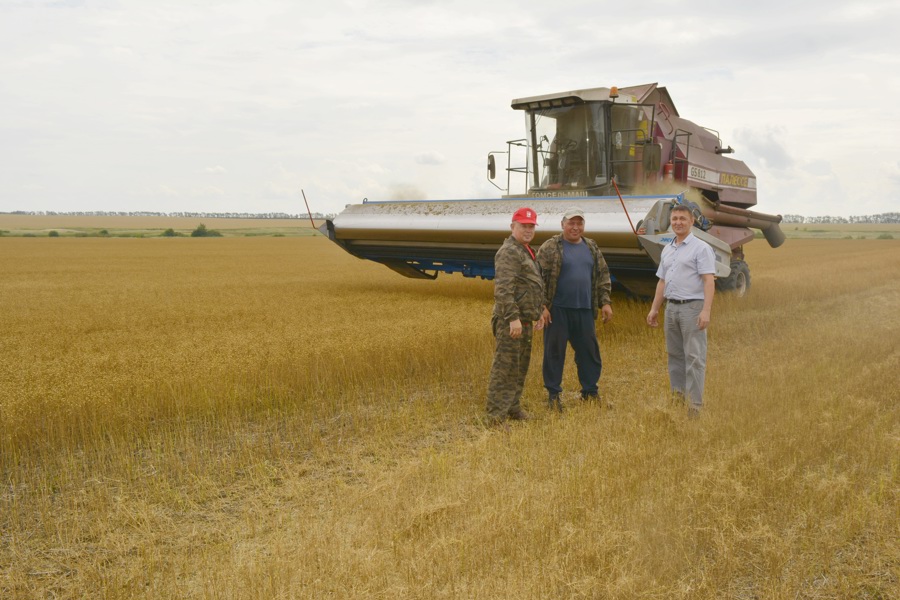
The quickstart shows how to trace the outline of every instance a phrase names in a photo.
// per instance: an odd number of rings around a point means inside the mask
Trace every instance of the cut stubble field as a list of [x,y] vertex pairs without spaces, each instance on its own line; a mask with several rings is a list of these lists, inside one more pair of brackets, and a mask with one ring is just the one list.
[[[540,379],[540,340],[536,340],[524,403],[538,418],[504,432],[481,426],[491,351],[492,283],[446,275],[433,282],[407,280],[378,265],[354,259],[321,237],[203,239],[0,238],[0,522],[0,598],[165,597],[228,598],[894,598],[900,596],[900,397],[897,392],[900,369],[900,240],[790,240],[777,251],[758,241],[747,247],[754,282],[748,298],[717,297],[713,310],[705,413],[695,421],[668,400],[662,331],[645,326],[646,304],[615,295],[613,324],[598,327],[604,365],[601,392],[612,408],[575,402],[563,416],[545,410]],[[564,387],[577,391],[570,355]]]

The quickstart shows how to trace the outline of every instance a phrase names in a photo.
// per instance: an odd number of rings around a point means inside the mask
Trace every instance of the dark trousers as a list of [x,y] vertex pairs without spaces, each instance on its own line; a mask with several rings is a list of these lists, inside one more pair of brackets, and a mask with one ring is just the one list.
[[544,386],[551,395],[560,393],[564,367],[567,344],[571,344],[574,351],[578,377],[582,394],[597,394],[602,367],[599,345],[596,336],[595,323],[592,309],[573,309],[551,306],[552,323],[545,327],[543,337],[544,342],[543,371]]

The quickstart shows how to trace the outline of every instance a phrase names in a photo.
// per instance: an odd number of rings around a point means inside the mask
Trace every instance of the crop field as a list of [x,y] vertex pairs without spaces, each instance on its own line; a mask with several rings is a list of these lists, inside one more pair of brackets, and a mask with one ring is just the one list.
[[570,409],[562,416],[546,410],[540,376],[541,341],[537,338],[524,401],[536,418],[503,431],[482,425],[491,350],[492,282],[443,275],[433,282],[408,280],[381,266],[351,257],[320,236],[130,237],[0,236],[0,598],[296,598],[887,599],[900,597],[900,239],[861,239],[855,230],[848,239],[792,239],[775,251],[759,240],[746,247],[753,285],[746,299],[718,295],[713,306],[705,413],[694,421],[668,399],[663,332],[645,326],[647,304],[614,294],[614,321],[598,328],[604,363],[600,404],[579,402],[571,355],[564,384]]
[[[217,231],[224,237],[243,236],[304,236],[313,234],[308,219],[220,218],[152,216],[139,217],[129,216],[37,215],[0,213],[0,236],[13,237],[45,237],[52,235],[63,237],[161,237],[167,229],[177,236],[188,236],[200,223]],[[316,226],[320,226],[322,221],[317,219]]]
[[854,224],[782,224],[782,229],[788,238],[803,239],[900,239],[900,223],[856,223]]

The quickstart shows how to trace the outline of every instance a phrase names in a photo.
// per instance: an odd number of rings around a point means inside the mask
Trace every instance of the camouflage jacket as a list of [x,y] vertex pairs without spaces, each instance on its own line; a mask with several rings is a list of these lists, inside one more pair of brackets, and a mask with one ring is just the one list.
[[508,322],[519,319],[524,322],[537,320],[541,316],[543,301],[543,284],[538,265],[526,248],[510,235],[495,255],[495,267],[494,292],[495,302],[493,314],[504,322]]
[[[563,252],[562,234],[557,234],[542,244],[537,254],[537,260],[541,268],[544,285],[544,303],[549,309],[555,296],[559,277],[562,266]],[[593,240],[582,237],[583,242],[587,244],[594,259],[595,268],[592,273],[592,303],[593,317],[597,318],[601,306],[610,304],[611,281],[608,266],[597,245]]]

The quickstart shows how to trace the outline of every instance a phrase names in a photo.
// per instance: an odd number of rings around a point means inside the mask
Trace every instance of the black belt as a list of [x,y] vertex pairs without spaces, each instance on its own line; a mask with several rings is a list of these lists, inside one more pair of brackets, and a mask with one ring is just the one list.
[[679,305],[697,301],[702,301],[702,299],[686,299],[682,300],[676,299],[672,299],[666,298],[666,302]]

